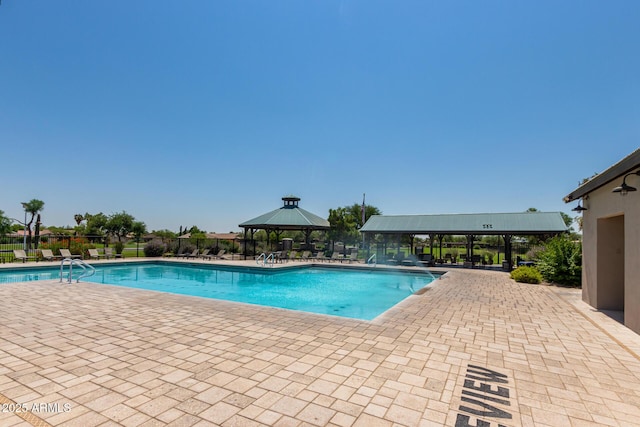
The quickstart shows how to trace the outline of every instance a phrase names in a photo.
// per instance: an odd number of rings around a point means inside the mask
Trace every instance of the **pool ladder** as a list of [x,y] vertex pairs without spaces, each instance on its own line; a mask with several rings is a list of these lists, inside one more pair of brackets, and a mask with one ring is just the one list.
[[369,257],[366,263],[367,264],[374,264],[372,265],[377,266],[377,257],[375,253]]
[[272,267],[275,261],[275,257],[273,253],[270,253],[268,256],[267,254],[263,252],[256,259],[256,263],[259,265],[266,266],[268,265]]
[[80,273],[76,279],[76,283],[80,283],[79,282],[81,278],[93,276],[95,273],[95,268],[91,265],[87,263],[80,259],[65,258],[61,261],[60,272],[60,282],[63,282],[64,277],[64,268],[65,264],[69,263],[69,273],[67,279],[67,283],[72,283],[73,266],[76,265],[82,268],[82,273]]

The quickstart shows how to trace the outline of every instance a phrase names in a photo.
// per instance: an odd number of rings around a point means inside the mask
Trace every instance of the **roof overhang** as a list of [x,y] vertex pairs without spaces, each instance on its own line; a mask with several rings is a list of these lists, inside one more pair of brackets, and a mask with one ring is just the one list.
[[640,149],[637,150],[603,172],[597,175],[583,184],[563,198],[564,202],[568,203],[581,198],[590,193],[608,184],[614,180],[640,167]]

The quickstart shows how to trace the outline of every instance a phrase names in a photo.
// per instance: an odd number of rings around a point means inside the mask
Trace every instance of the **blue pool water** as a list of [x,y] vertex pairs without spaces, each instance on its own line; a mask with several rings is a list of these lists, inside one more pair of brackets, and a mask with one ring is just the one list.
[[[159,263],[144,264],[96,266],[96,274],[82,280],[89,282],[122,286],[240,302],[316,313],[368,320],[373,319],[402,300],[425,286],[433,280],[433,275],[397,272],[383,272],[379,270],[364,270],[312,267],[277,269],[219,268]],[[0,283],[35,280],[59,279],[59,269],[0,272]]]

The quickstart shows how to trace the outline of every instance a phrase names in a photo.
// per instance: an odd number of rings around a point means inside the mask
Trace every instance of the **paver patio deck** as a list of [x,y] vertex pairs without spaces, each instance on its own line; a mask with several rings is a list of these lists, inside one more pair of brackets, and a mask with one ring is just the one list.
[[580,290],[515,283],[503,272],[453,269],[421,294],[413,295],[372,322],[363,321],[91,283],[63,284],[53,281],[0,285],[0,426],[212,426],[305,426],[482,426],[640,426],[640,336],[580,301]]

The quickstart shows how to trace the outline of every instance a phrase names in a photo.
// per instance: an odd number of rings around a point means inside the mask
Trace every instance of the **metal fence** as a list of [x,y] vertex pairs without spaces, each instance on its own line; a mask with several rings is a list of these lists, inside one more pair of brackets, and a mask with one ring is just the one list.
[[240,253],[242,241],[234,240],[199,238],[168,238],[152,237],[138,240],[134,239],[127,239],[120,242],[112,238],[101,236],[44,235],[37,239],[33,236],[0,236],[0,263],[15,262],[14,250],[24,250],[28,257],[42,260],[42,249],[50,249],[55,255],[59,255],[59,249],[68,249],[73,255],[80,255],[84,258],[88,258],[87,250],[96,248],[100,250],[106,247],[115,248],[115,253],[121,253],[123,257],[145,257],[145,246],[150,241],[159,242],[163,253],[180,254],[193,252],[196,248],[201,252],[207,248],[212,253],[216,253],[223,249],[228,253]]
[[[246,255],[249,259],[263,252],[267,253],[280,250],[309,250],[314,254],[321,250],[329,257],[333,251],[343,252],[345,256],[354,249],[358,249],[360,258],[366,258],[376,253],[379,260],[400,251],[407,255],[414,254],[430,253],[430,245],[426,243],[417,243],[413,245],[392,243],[368,242],[364,245],[345,245],[338,242],[329,242],[315,241],[308,245],[288,239],[278,241],[262,239],[246,240],[239,238],[233,240],[210,238],[172,238],[150,237],[138,240],[130,239],[122,242],[100,236],[45,235],[36,240],[33,236],[25,239],[21,236],[0,236],[0,262],[11,262],[15,260],[13,250],[22,249],[31,257],[42,259],[41,249],[51,249],[56,256],[60,248],[68,249],[73,254],[88,257],[87,249],[110,247],[115,248],[116,253],[120,250],[123,257],[145,257],[145,246],[150,240],[160,244],[162,253],[177,255],[207,250],[214,255],[223,249],[226,254]],[[499,263],[505,259],[504,246],[480,244],[474,248],[474,253],[482,254],[486,262]],[[447,254],[460,256],[465,253],[464,243],[456,242],[444,242],[441,254],[438,245],[434,245],[437,257],[442,258]],[[512,246],[512,259],[525,258],[532,246],[525,241],[513,241]]]

